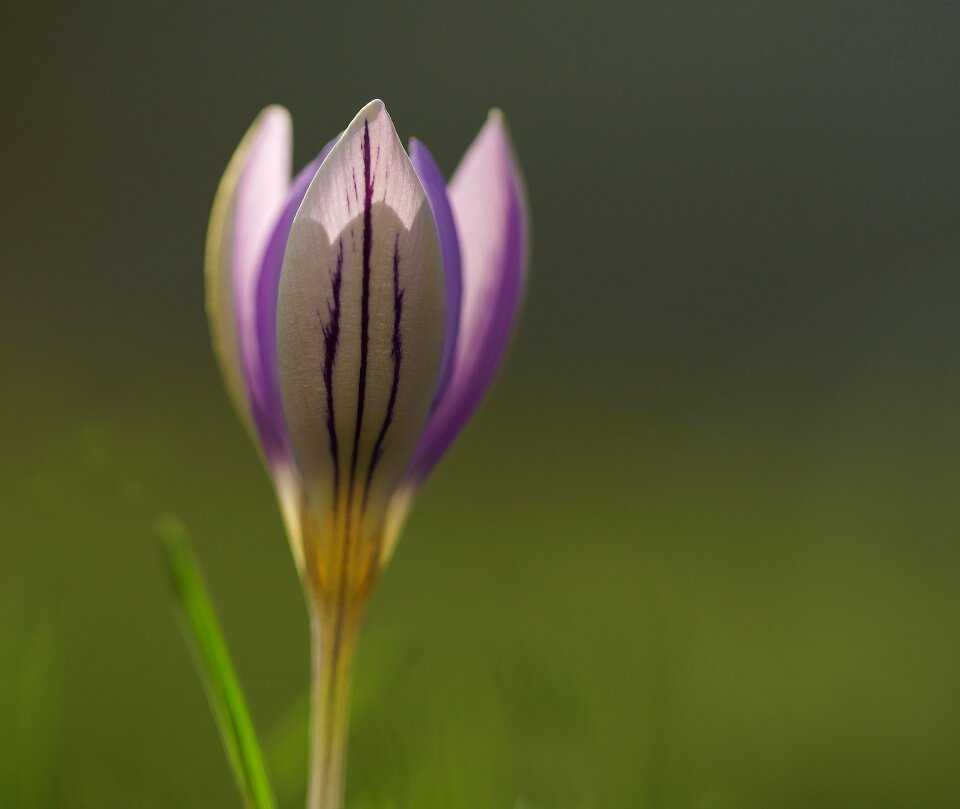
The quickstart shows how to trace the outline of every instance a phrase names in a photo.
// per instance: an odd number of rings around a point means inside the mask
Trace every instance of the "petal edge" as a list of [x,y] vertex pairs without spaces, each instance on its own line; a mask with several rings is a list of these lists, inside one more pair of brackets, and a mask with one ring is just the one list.
[[232,157],[218,187],[212,208],[205,249],[205,288],[207,316],[215,355],[229,395],[241,419],[250,431],[254,431],[247,371],[247,356],[253,348],[249,344],[255,325],[254,305],[256,280],[267,239],[283,202],[289,181],[292,126],[287,109],[272,105],[262,111],[248,130]]
[[494,380],[510,340],[525,288],[529,235],[525,187],[500,110],[493,110],[456,170],[447,189],[459,237],[462,274],[462,299],[459,331],[450,382],[432,414],[405,479],[405,486],[419,486],[466,425]]

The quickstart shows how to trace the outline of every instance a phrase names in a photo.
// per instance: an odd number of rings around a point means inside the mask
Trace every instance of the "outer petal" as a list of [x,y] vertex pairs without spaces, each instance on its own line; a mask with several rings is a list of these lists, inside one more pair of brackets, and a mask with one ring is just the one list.
[[444,269],[445,297],[446,301],[445,314],[446,333],[439,378],[434,400],[435,405],[441,400],[451,377],[460,323],[462,289],[460,248],[453,214],[447,194],[446,183],[442,173],[428,149],[420,142],[414,139],[410,144],[410,159],[425,189],[438,229]]
[[527,216],[523,184],[501,113],[493,111],[456,170],[448,189],[460,245],[462,272],[462,303],[459,332],[450,382],[435,408],[406,477],[406,487],[418,486],[446,451],[472,415],[492,382],[508,344],[518,312],[525,281],[528,247]]
[[228,391],[241,418],[249,427],[253,426],[252,402],[255,398],[251,389],[261,377],[256,332],[256,286],[267,241],[286,199],[290,174],[292,130],[289,114],[282,107],[272,106],[262,112],[248,131],[231,160],[217,191],[209,224],[206,251],[206,304],[214,348]]
[[261,271],[257,280],[255,310],[256,321],[254,325],[257,343],[257,375],[250,387],[254,418],[268,462],[276,470],[277,465],[293,463],[280,395],[277,359],[277,305],[281,270],[284,253],[295,215],[301,204],[309,185],[323,161],[336,143],[335,139],[327,144],[317,157],[298,174],[289,189],[284,206],[278,217],[264,251]]
[[[342,528],[342,520],[354,520],[354,530],[368,537],[381,531],[384,508],[411,457],[424,426],[435,390],[444,339],[444,296],[443,267],[437,228],[424,190],[381,102],[375,100],[359,113],[318,170],[295,217],[283,262],[278,305],[278,348],[280,385],[292,449],[303,477],[311,515],[324,537],[351,536],[351,528]],[[341,521],[335,531],[331,519]]]

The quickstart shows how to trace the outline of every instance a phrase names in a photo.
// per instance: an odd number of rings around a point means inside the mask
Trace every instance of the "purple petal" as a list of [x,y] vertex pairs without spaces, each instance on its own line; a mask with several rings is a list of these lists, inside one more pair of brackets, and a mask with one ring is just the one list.
[[277,217],[282,209],[289,184],[292,125],[287,110],[271,105],[259,115],[237,148],[219,185],[210,218],[205,255],[206,303],[214,350],[230,396],[244,423],[254,431],[246,369],[249,358],[256,349],[256,336],[251,324],[254,318],[256,285],[264,249]]
[[410,159],[422,183],[437,224],[444,266],[445,298],[445,340],[438,382],[434,402],[434,408],[443,397],[451,377],[460,322],[462,288],[460,247],[452,210],[447,194],[446,183],[440,169],[430,152],[420,141],[413,139],[410,144]]
[[317,157],[298,174],[291,185],[283,208],[275,224],[264,252],[256,293],[256,311],[257,363],[244,364],[254,420],[266,458],[271,467],[292,461],[280,394],[277,364],[276,334],[277,302],[282,261],[294,217],[316,172],[336,142],[336,137],[324,147]]
[[501,114],[495,110],[469,148],[447,188],[459,239],[462,271],[462,304],[459,329],[451,377],[443,395],[437,403],[406,475],[408,485],[419,485],[447,450],[470,418],[491,385],[510,339],[522,296],[526,271],[528,245],[527,216],[523,184]]

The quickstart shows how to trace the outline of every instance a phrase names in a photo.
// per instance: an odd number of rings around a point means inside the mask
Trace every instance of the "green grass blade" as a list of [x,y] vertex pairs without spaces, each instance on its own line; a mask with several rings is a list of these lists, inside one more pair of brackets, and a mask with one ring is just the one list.
[[175,520],[165,520],[158,528],[186,634],[193,647],[195,659],[217,722],[223,743],[239,787],[251,809],[275,809],[275,803],[265,764],[248,709],[214,610],[183,526]]

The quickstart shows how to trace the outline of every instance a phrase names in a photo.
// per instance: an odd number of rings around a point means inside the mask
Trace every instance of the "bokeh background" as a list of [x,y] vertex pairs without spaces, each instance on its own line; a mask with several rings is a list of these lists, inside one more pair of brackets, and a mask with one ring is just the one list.
[[223,392],[207,339],[202,297],[202,247],[211,198],[233,148],[262,105],[280,101],[294,113],[297,162],[305,162],[372,97],[384,98],[403,137],[423,138],[449,173],[493,106],[505,109],[528,182],[534,229],[532,275],[524,320],[494,395],[425,488],[395,559],[374,596],[361,646],[348,777],[351,809],[543,809],[783,807],[944,807],[960,805],[960,157],[960,10],[955,3],[476,2],[352,3],[39,3],[5,0],[0,15],[3,105],[0,264],[0,805],[14,807],[227,807],[239,804],[198,677],[179,629],[153,529],[158,518],[174,514],[190,528],[269,755],[282,806],[300,805],[308,660],[306,615],[267,479]]

